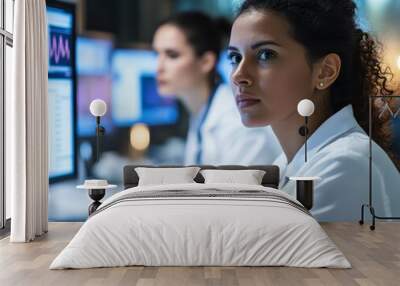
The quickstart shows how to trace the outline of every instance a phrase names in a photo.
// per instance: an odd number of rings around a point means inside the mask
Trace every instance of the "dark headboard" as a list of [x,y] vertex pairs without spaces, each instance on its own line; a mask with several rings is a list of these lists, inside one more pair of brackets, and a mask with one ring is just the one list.
[[[203,169],[209,169],[232,170],[242,170],[251,169],[262,170],[267,171],[263,178],[262,183],[263,186],[275,188],[277,189],[279,184],[279,167],[272,165],[254,165],[250,166],[230,165],[213,166],[209,165],[195,165]],[[138,185],[139,178],[135,170],[136,167],[142,167],[155,168],[153,167],[162,168],[171,168],[184,167],[186,166],[168,165],[157,166],[143,165],[128,165],[124,167],[124,189],[135,187]],[[200,173],[193,179],[198,183],[204,183],[204,179]]]

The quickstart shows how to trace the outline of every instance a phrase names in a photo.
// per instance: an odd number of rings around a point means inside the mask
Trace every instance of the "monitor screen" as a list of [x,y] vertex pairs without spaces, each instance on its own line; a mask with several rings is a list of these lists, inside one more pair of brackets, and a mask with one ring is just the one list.
[[111,78],[111,56],[113,45],[112,40],[84,37],[78,37],[76,46],[77,86],[77,133],[79,137],[84,137],[95,136],[96,126],[96,120],[90,112],[89,107],[92,100],[97,99],[101,99],[106,102],[108,111],[101,119],[101,124],[106,130],[106,134],[112,132],[113,126],[111,116],[111,95],[112,91]]
[[74,59],[74,6],[69,4],[54,4],[48,3],[47,8],[49,46],[48,87],[49,138],[49,175],[50,181],[75,175],[76,171],[75,150],[75,123],[74,116],[75,104]]
[[162,125],[175,124],[178,119],[178,107],[176,101],[171,98],[162,97],[157,93],[156,78],[156,72],[157,60],[156,55],[152,51],[140,50],[115,50],[112,57],[112,73],[113,77],[112,84],[112,118],[114,123],[119,126],[129,126],[135,123],[140,122],[150,125]]
[[77,41],[76,46],[77,47],[76,62],[77,71],[78,75],[89,75],[89,76],[110,74],[110,67],[111,53],[113,46],[113,44],[111,40],[95,38],[83,37],[77,37]]
[[232,66],[228,58],[228,54],[227,51],[225,51],[221,53],[219,61],[217,66],[217,70],[222,79],[223,82],[228,84],[230,79],[230,75],[232,68]]

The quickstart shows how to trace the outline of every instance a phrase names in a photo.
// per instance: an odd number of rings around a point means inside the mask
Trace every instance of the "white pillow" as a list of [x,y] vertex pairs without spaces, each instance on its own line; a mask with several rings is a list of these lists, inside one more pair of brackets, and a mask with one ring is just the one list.
[[154,168],[138,167],[134,169],[138,173],[139,179],[138,186],[156,185],[175,184],[191,183],[195,183],[194,179],[198,173],[200,169],[199,167],[193,167],[171,168]]
[[208,169],[200,171],[200,172],[204,178],[206,183],[229,183],[240,184],[257,185],[261,185],[264,176],[266,172],[262,170],[221,170]]

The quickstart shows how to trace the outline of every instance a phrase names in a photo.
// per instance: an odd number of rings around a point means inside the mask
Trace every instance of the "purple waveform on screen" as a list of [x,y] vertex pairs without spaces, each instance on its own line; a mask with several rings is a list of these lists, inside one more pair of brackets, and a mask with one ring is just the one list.
[[60,33],[51,33],[51,37],[49,51],[50,62],[53,64],[58,65],[62,65],[69,64],[71,56],[70,46],[70,42],[68,38],[64,35]]

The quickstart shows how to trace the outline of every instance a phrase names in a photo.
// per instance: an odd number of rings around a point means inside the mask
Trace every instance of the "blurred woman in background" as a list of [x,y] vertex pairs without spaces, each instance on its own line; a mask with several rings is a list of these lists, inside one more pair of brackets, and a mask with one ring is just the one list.
[[248,129],[242,125],[239,113],[235,105],[234,98],[229,87],[222,83],[221,78],[217,71],[217,65],[220,53],[228,36],[230,25],[224,25],[221,21],[214,20],[201,12],[184,12],[176,15],[166,20],[158,27],[153,40],[153,47],[158,56],[157,80],[159,93],[164,96],[176,96],[188,110],[190,115],[189,129],[187,138],[185,156],[185,164],[242,164],[246,165],[255,164],[271,164],[282,151],[270,127],[265,127]]
[[[245,0],[232,27],[229,51],[229,57],[233,65],[231,80],[243,123],[249,127],[270,125],[278,138],[285,153],[274,163],[281,167],[281,189],[295,196],[295,182],[289,181],[289,177],[319,176],[315,186],[313,215],[319,220],[328,221],[358,220],[362,203],[368,202],[369,172],[369,138],[365,131],[368,130],[368,108],[369,96],[381,96],[393,94],[388,84],[389,71],[383,67],[375,40],[367,33],[358,28],[355,21],[356,6],[352,0],[300,0],[296,1],[278,0]],[[400,213],[400,174],[390,157],[390,139],[388,114],[379,115],[382,111],[375,103],[374,110],[372,177],[373,201],[378,215],[392,216]],[[303,99],[309,99],[315,103],[315,112],[309,119],[308,161],[304,161],[304,138],[299,133],[299,127],[304,125],[304,118],[297,113],[297,105]]]

